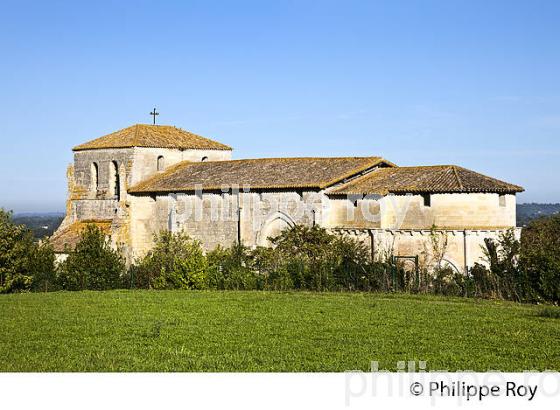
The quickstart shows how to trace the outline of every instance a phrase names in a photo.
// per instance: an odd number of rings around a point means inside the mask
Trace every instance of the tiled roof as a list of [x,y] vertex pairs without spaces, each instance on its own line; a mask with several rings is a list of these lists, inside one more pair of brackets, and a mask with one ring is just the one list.
[[385,195],[389,193],[462,193],[478,192],[497,193],[513,193],[525,191],[522,187],[504,182],[464,168],[452,165],[401,167],[379,169],[334,188],[329,192],[335,194],[374,194]]
[[321,189],[376,166],[395,166],[389,162],[379,157],[341,157],[337,158],[271,158],[205,162],[183,162],[172,167],[163,173],[140,183],[129,189],[130,193],[144,193],[193,191],[200,187],[204,190],[218,190],[222,188],[239,186],[254,189],[297,188],[314,188]]
[[181,129],[173,126],[137,124],[74,147],[73,151],[113,148],[147,147],[162,148],[197,149],[218,150],[231,150],[231,147]]
[[89,225],[95,225],[104,233],[108,235],[110,234],[111,220],[87,220],[75,222],[63,228],[56,231],[50,238],[50,242],[52,245],[55,252],[59,253],[63,253],[67,251],[73,251],[76,245],[80,240],[82,231]]

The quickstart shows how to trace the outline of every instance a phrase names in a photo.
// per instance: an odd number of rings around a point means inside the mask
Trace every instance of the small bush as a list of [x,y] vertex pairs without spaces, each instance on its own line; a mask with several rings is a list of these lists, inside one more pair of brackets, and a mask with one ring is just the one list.
[[333,274],[337,288],[348,290],[363,290],[370,287],[368,279],[370,256],[368,250],[364,244],[360,242],[347,237],[336,237],[332,244],[332,252],[335,257],[331,260],[334,264],[333,269]]
[[117,288],[121,286],[121,281],[125,268],[124,260],[120,252],[111,248],[105,235],[99,228],[94,225],[88,225],[85,230],[81,233],[81,237],[73,252],[69,252],[69,257],[59,266],[59,279],[61,287],[66,290],[105,290]]
[[434,293],[447,296],[464,296],[464,290],[463,275],[448,267],[436,269],[433,273],[432,282]]
[[218,247],[208,254],[209,271],[208,284],[208,288],[231,290],[250,290],[263,288],[263,282],[258,272],[254,268],[254,264],[252,255],[248,248],[240,244],[235,243],[231,247],[227,248]]
[[367,291],[390,291],[393,287],[392,271],[393,267],[388,263],[376,261],[367,266],[367,275],[360,278],[360,290]]
[[34,291],[41,291],[46,292],[59,289],[58,279],[56,274],[55,259],[55,254],[53,248],[48,239],[44,239],[32,249],[33,251],[30,256],[30,271],[33,277],[31,289]]
[[286,261],[286,268],[290,275],[295,288],[321,291],[333,289],[336,283],[335,270],[340,262],[335,250],[335,236],[327,233],[325,229],[316,226],[310,227],[297,225],[292,228],[285,230],[275,238],[271,238],[279,259]]
[[473,283],[473,289],[472,296],[483,298],[497,298],[501,297],[498,288],[498,284],[497,279],[493,273],[483,265],[476,263],[470,271]]
[[129,274],[136,287],[152,289],[202,289],[206,288],[208,264],[200,243],[192,239],[184,233],[162,232],[154,237],[155,244],[152,250],[135,266],[129,269]]

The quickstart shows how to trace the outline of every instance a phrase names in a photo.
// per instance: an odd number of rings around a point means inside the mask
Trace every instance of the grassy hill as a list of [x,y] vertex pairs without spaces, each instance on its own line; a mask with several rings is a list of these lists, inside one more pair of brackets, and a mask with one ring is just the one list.
[[368,370],[373,359],[380,362],[380,368],[395,371],[398,361],[425,360],[429,370],[520,371],[528,369],[560,371],[560,319],[538,317],[540,307],[504,302],[394,294],[322,293],[139,291],[111,291],[107,292],[71,292],[0,295],[0,371],[342,371],[355,369]]

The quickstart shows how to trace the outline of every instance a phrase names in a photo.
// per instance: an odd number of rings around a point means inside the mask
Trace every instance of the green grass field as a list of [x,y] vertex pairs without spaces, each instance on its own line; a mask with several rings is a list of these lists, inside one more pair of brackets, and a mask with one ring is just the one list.
[[372,360],[378,361],[383,369],[395,371],[398,361],[425,360],[429,370],[517,371],[528,370],[560,370],[560,319],[537,317],[540,307],[503,302],[422,296],[378,294],[322,293],[139,291],[112,291],[108,292],[85,292],[0,295],[0,371],[325,371],[368,370]]

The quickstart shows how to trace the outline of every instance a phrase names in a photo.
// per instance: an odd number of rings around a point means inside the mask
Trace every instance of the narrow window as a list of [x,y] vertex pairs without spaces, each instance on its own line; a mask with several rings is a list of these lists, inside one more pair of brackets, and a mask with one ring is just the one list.
[[506,196],[502,194],[503,195],[499,195],[499,206],[502,207],[506,207]]
[[201,162],[206,162],[208,159],[207,155],[206,157],[205,155],[203,158],[202,156]]
[[97,162],[93,162],[91,166],[91,185],[92,191],[96,193],[98,191],[99,185],[99,170]]
[[111,164],[111,182],[110,186],[112,195],[113,194],[114,199],[120,200],[120,178],[118,169],[118,165],[116,161],[112,161]]
[[165,164],[164,163],[164,157],[162,156],[158,156],[157,161],[157,171],[163,171],[164,169]]
[[423,201],[423,205],[426,207],[431,207],[431,195],[429,194],[422,194]]

